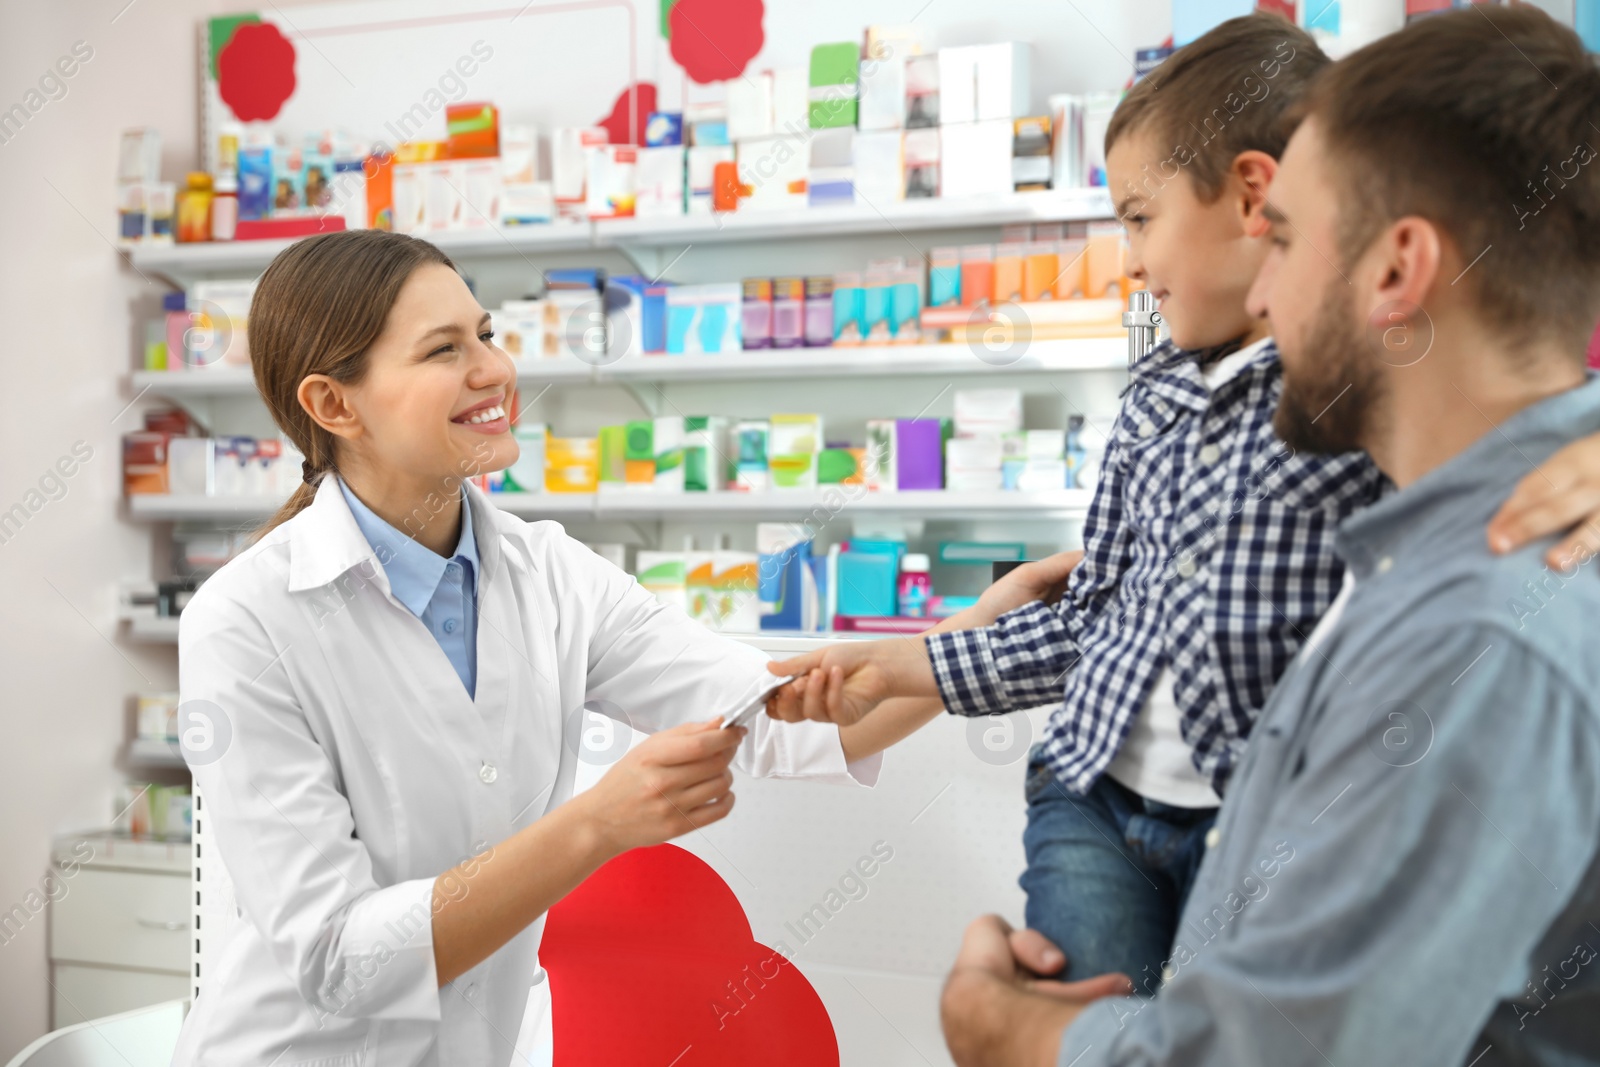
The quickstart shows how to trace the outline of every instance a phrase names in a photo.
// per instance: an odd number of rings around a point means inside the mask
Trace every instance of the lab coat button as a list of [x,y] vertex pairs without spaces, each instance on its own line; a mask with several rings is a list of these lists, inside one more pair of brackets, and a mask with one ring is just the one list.
[[486,784],[491,784],[495,782],[497,778],[497,770],[493,765],[485,761],[480,768],[479,775],[481,781]]
[[1199,449],[1198,457],[1201,463],[1208,465],[1214,464],[1221,458],[1221,450],[1217,445],[1209,443]]
[[1214,849],[1220,842],[1220,829],[1214,826],[1210,828],[1205,836],[1205,843],[1208,849]]

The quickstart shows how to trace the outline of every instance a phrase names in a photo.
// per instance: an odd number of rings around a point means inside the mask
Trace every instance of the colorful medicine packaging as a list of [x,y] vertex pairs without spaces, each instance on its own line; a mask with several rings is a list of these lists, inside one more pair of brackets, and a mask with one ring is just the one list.
[[715,283],[711,284],[674,286],[666,293],[666,350],[669,355],[732,352],[741,349],[740,330],[743,302],[743,289],[738,283]]
[[815,488],[818,484],[817,458],[823,443],[821,415],[811,414],[774,414],[770,420],[770,434],[768,446],[768,464],[773,488]]
[[683,114],[676,112],[652,112],[647,119],[645,131],[645,146],[653,148],[660,147],[677,146],[681,147],[684,143],[684,127]]
[[733,488],[742,491],[765,491],[771,482],[768,464],[770,425],[766,420],[739,420],[732,430],[731,453],[734,458],[734,473]]
[[859,47],[854,41],[815,45],[811,52],[809,72],[809,124],[812,129],[856,126],[858,113]]

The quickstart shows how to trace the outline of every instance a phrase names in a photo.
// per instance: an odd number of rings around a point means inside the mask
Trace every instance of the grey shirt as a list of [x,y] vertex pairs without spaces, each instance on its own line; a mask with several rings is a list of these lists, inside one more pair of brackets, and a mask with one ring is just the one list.
[[1179,928],[1166,976],[1130,976],[1153,997],[1112,998],[1088,1007],[1064,1035],[1058,1064],[1067,1065],[1458,1065],[1600,1063],[1600,641],[1600,580],[1591,561],[1557,574],[1542,563],[1549,541],[1498,558],[1488,553],[1485,526],[1522,476],[1564,444],[1600,429],[1600,379],[1523,410],[1445,465],[1343,522],[1336,543],[1354,584],[1337,619],[1299,656],[1271,697],[1233,781]]

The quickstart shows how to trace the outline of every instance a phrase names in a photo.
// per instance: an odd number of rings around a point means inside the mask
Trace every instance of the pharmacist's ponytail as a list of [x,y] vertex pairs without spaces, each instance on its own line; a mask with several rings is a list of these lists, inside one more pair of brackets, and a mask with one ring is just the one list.
[[258,537],[297,514],[312,502],[321,479],[337,468],[336,437],[316,423],[299,403],[298,388],[307,375],[320,374],[349,385],[360,381],[367,369],[367,350],[382,334],[388,314],[406,281],[417,268],[432,263],[454,268],[452,261],[434,245],[408,236],[379,230],[356,230],[316,236],[297,242],[274,258],[258,283],[248,318],[249,342],[255,382],[281,432],[304,454],[303,480],[285,505],[256,532]]

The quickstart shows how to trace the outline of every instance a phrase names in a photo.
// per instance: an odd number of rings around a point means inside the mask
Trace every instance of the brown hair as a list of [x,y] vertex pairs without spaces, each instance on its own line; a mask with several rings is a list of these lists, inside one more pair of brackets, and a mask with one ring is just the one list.
[[1214,202],[1235,159],[1242,151],[1261,150],[1276,159],[1281,155],[1291,131],[1284,117],[1289,106],[1300,100],[1315,74],[1330,62],[1308,33],[1276,14],[1257,13],[1227,20],[1180,49],[1130,89],[1116,109],[1107,128],[1104,145],[1108,155],[1115,142],[1137,131],[1152,131],[1163,151],[1172,151],[1171,161],[1186,170],[1202,200]]
[[336,469],[335,436],[317,424],[298,402],[298,387],[309,374],[322,374],[344,383],[357,383],[367,371],[367,350],[382,333],[388,314],[404,284],[418,267],[434,263],[455,269],[451,260],[434,245],[405,235],[377,230],[357,230],[315,236],[295,243],[275,257],[259,281],[250,309],[248,324],[254,379],[277,425],[305,457],[307,476],[285,505],[256,532],[259,537],[310,505],[321,477]]
[[1600,313],[1600,167],[1588,166],[1600,141],[1600,74],[1577,36],[1534,7],[1479,7],[1427,17],[1350,55],[1326,71],[1304,103],[1305,117],[1314,121],[1326,151],[1341,213],[1340,253],[1347,264],[1357,258],[1389,222],[1410,215],[1430,219],[1445,231],[1464,262],[1475,259],[1465,277],[1485,318],[1517,342],[1544,335],[1570,338],[1579,354]]

